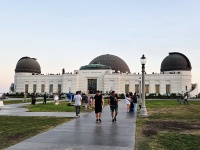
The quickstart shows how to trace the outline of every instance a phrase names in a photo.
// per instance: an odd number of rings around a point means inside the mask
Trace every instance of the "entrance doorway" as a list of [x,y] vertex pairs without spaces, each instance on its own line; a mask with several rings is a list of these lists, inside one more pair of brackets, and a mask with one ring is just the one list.
[[88,88],[89,94],[95,94],[97,89],[97,79],[88,79]]

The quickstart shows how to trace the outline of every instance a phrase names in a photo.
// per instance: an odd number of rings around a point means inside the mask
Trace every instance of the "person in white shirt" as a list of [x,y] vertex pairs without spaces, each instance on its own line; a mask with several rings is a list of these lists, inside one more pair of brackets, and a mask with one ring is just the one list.
[[187,104],[188,106],[188,94],[187,91],[184,97],[184,105]]
[[126,94],[125,101],[126,99],[127,111],[128,113],[130,110],[130,98],[129,94]]
[[81,96],[78,91],[77,93],[76,91],[76,95],[74,95],[75,106],[76,110],[76,116],[80,116],[80,109],[82,97]]

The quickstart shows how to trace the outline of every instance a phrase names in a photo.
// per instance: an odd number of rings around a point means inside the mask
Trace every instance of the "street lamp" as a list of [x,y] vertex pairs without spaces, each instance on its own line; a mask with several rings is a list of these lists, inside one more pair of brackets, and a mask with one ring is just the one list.
[[142,80],[140,76],[139,79],[139,107],[141,110],[141,103],[142,105],[141,96],[141,80]]
[[142,104],[139,114],[140,117],[147,117],[148,116],[146,107],[145,102],[145,68],[146,58],[143,54],[140,60],[140,61],[142,65]]

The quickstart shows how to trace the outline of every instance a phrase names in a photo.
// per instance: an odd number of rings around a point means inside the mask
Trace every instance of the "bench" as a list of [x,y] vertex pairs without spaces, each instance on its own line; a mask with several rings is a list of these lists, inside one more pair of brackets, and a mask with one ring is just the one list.
[[3,101],[0,101],[0,109],[4,106]]

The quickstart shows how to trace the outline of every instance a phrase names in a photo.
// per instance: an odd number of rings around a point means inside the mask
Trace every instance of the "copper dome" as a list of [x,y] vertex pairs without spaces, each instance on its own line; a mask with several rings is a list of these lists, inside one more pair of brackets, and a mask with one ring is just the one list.
[[108,54],[104,54],[106,55],[102,55],[95,58],[89,63],[92,64],[100,64],[108,66],[110,66],[112,70],[123,72],[123,73],[130,72],[130,70],[128,66],[122,59],[117,56]]
[[184,54],[176,52],[171,52],[173,53],[169,53],[169,55],[165,58],[164,59],[161,64],[161,72],[168,71],[191,71],[192,67],[191,68],[191,64],[189,60]]
[[17,63],[15,70],[16,73],[23,72],[33,73],[37,73],[39,74],[41,73],[41,69],[39,64],[36,60],[35,58],[26,57],[22,57]]

